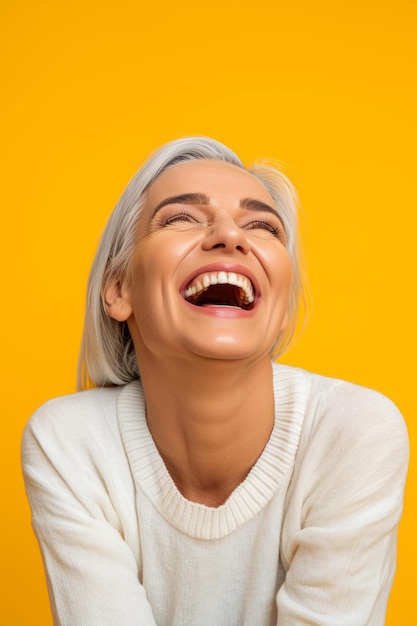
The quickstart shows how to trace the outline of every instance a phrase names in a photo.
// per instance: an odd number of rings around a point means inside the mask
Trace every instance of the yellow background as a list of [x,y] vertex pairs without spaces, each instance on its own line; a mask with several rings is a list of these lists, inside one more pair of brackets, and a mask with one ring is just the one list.
[[[169,139],[188,134],[210,134],[234,148],[247,162],[260,155],[280,159],[299,189],[304,209],[304,234],[313,305],[310,322],[298,345],[284,357],[286,362],[376,388],[392,398],[406,416],[412,444],[416,439],[416,192],[416,3],[412,0],[274,0],[151,1],[131,0],[4,0],[1,4],[2,111],[1,262],[1,344],[2,348],[1,477],[2,596],[0,622],[6,625],[51,624],[41,560],[32,531],[20,473],[19,446],[22,427],[34,409],[48,398],[73,391],[87,273],[103,223],[128,180],[148,152]],[[416,465],[411,463],[404,518],[401,524],[397,575],[389,606],[387,625],[413,624],[416,619]]]

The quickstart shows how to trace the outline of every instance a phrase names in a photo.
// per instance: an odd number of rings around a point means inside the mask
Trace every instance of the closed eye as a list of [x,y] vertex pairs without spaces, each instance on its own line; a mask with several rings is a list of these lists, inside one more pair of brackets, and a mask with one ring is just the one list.
[[171,215],[162,220],[161,226],[168,226],[171,224],[180,222],[197,223],[197,220],[191,215],[186,211],[181,211],[180,213],[173,215]]
[[271,224],[271,223],[259,220],[255,220],[245,225],[245,229],[249,230],[256,229],[263,229],[268,231],[276,237],[281,237],[282,233],[281,229]]

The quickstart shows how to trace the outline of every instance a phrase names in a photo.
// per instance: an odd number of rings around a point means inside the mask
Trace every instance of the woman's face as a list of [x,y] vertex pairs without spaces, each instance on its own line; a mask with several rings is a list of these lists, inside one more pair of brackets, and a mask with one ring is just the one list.
[[132,262],[132,274],[124,293],[124,309],[139,361],[145,358],[182,356],[188,358],[194,355],[217,359],[258,359],[267,355],[287,322],[287,307],[292,274],[290,261],[285,245],[285,233],[279,217],[273,208],[273,200],[263,185],[248,172],[232,165],[210,160],[195,160],[173,166],[161,175],[150,187],[138,225],[137,242]]

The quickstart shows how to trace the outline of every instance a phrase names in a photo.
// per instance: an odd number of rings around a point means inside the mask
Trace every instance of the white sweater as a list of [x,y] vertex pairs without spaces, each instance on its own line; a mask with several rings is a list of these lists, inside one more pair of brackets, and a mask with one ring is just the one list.
[[274,364],[275,426],[265,449],[246,479],[220,508],[213,508],[187,501],[176,488],[156,448],[146,423],[142,388],[138,381],[119,387],[87,391],[48,402],[36,412],[26,428],[23,441],[23,464],[26,486],[33,513],[33,524],[44,558],[55,625],[74,626],[270,626],[323,625],[342,626],[383,625],[388,596],[395,571],[397,527],[401,513],[408,454],[408,441],[403,419],[393,404],[381,394],[338,380],[318,376],[290,367]]

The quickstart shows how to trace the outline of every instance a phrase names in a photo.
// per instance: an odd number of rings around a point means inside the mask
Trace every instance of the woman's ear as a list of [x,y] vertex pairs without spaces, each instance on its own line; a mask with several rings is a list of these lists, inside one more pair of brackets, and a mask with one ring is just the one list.
[[124,284],[119,279],[115,278],[110,281],[104,291],[104,299],[106,311],[110,317],[120,322],[128,320],[132,314],[132,308],[128,292]]

